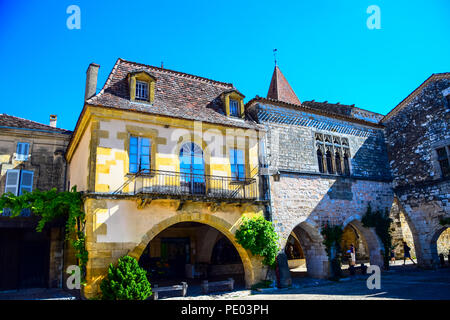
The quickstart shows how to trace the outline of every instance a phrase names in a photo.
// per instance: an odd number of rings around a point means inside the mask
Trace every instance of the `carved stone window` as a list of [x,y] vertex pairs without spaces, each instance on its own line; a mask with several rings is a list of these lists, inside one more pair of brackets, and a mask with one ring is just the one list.
[[330,135],[326,135],[319,133],[314,134],[317,151],[317,158],[319,170],[322,173],[345,175],[350,175],[350,152],[348,139]]

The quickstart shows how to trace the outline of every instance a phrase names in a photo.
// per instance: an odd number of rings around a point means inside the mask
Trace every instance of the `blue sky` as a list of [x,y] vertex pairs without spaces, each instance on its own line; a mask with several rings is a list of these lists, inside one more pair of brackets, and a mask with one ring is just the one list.
[[[58,114],[58,126],[73,130],[83,105],[86,68],[92,62],[100,64],[98,91],[102,87],[117,58],[159,66],[163,60],[166,68],[232,83],[246,95],[246,101],[257,95],[266,96],[274,64],[272,50],[277,47],[279,66],[301,101],[310,100],[336,102],[348,104],[384,114],[388,112],[433,73],[450,72],[450,0],[413,1],[389,0],[271,1],[113,1],[10,1],[0,0],[0,56],[2,63],[0,82],[0,112],[48,124],[49,114]],[[75,4],[81,8],[81,30],[69,30],[66,25],[68,6]],[[366,12],[369,5],[378,5],[381,13],[381,29],[369,30],[365,24],[369,16]]]

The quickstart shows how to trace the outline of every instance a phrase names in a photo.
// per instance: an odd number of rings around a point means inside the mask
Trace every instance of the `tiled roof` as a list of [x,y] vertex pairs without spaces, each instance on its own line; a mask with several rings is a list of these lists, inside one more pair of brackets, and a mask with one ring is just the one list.
[[29,130],[35,130],[39,131],[59,133],[71,135],[72,131],[53,127],[33,121],[13,116],[6,114],[0,114],[0,128],[13,128]]
[[327,102],[305,101],[301,104],[295,104],[268,98],[264,98],[257,96],[246,104],[246,108],[256,102],[277,105],[307,112],[318,114],[332,118],[335,118],[343,120],[377,127],[382,127],[379,121],[383,116],[380,114],[357,108],[352,105],[331,104]]
[[282,73],[278,66],[275,66],[267,96],[267,98],[281,101],[294,104],[302,104],[298,98],[286,79]]
[[[258,128],[259,126],[253,121],[241,121],[230,118],[225,115],[222,101],[220,95],[225,92],[232,90],[236,90],[231,83],[226,83],[184,73],[156,67],[128,61],[119,58],[116,63],[101,91],[96,95],[85,102],[88,104],[167,116],[230,126],[248,128]],[[130,100],[129,85],[127,75],[136,71],[144,71],[156,78],[155,97],[153,104],[134,102]]]

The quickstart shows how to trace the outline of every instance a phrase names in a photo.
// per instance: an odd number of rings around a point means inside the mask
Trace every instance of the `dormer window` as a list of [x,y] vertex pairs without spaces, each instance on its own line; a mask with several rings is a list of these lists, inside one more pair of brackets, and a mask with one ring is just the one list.
[[155,95],[155,88],[156,78],[150,75],[146,70],[139,71],[133,72],[128,75],[129,79],[130,99],[132,101],[148,103],[153,103]]
[[137,100],[141,100],[148,101],[148,83],[146,82],[140,81],[136,81],[136,88],[135,99]]
[[240,107],[239,105],[239,101],[238,101],[234,99],[230,99],[229,103],[230,107],[230,116],[239,117],[240,117],[240,113],[239,111]]
[[223,103],[225,115],[229,117],[243,118],[244,116],[244,104],[243,100],[245,96],[241,94],[241,93],[234,89],[230,90],[222,93],[221,98]]

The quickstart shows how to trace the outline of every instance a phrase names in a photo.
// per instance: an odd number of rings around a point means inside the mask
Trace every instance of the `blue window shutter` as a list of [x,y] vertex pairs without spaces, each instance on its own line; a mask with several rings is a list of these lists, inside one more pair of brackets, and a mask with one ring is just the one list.
[[19,186],[20,170],[16,169],[11,169],[13,170],[7,170],[6,181],[5,189],[5,193],[10,192],[16,195],[18,194]]
[[20,190],[19,195],[21,195],[25,192],[32,192],[33,186],[33,171],[22,170],[21,174],[20,185]]

